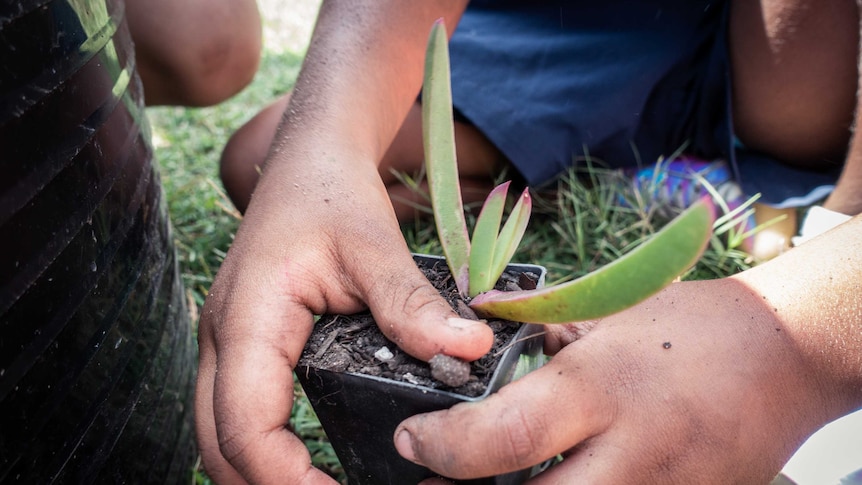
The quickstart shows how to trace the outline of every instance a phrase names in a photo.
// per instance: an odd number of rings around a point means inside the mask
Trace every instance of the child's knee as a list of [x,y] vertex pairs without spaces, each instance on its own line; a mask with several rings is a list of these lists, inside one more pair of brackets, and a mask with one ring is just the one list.
[[[239,92],[251,83],[258,69],[261,51],[260,40],[245,38],[241,40],[221,38],[203,43],[197,48],[196,61],[189,63],[175,71],[174,98],[173,104],[192,106],[210,106],[223,102]],[[223,47],[225,43],[234,43],[228,50]]]
[[[258,68],[262,49],[262,35],[260,17],[255,1],[185,2],[130,0],[127,6],[127,19],[134,40],[138,69],[144,83],[147,104],[154,105],[208,106],[219,103],[239,92],[251,82]],[[207,15],[201,13],[205,8]]]

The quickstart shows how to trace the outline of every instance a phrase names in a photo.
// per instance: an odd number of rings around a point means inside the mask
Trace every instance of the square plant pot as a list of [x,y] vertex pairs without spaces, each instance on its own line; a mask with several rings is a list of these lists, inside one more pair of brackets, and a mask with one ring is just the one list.
[[[346,316],[327,315],[320,319],[296,370],[296,374],[318,417],[343,467],[351,485],[412,484],[438,474],[404,459],[397,452],[393,443],[394,431],[400,422],[413,415],[446,409],[458,403],[482,400],[506,384],[539,367],[543,363],[541,325],[505,323],[514,333],[497,351],[493,350],[483,359],[489,378],[486,386],[463,393],[460,388],[450,389],[432,379],[417,375],[390,377],[388,372],[369,375],[364,373],[318,368],[311,358],[327,351],[343,351],[358,340],[350,340],[331,348],[339,331],[344,337],[357,327],[377,327],[366,322],[343,330],[327,331],[327,324]],[[532,468],[495,477],[463,481],[458,483],[506,485],[522,483],[532,474]],[[511,276],[525,274],[538,286],[543,285],[546,271],[542,266],[514,264],[507,266],[506,273]],[[436,256],[414,255],[417,265],[447,270],[445,259]],[[316,339],[330,341],[323,349],[310,352],[310,344]],[[418,365],[428,365],[404,354],[397,358],[413,360]],[[391,349],[398,352],[396,345],[390,342],[385,353]],[[487,362],[497,357],[496,366]]]

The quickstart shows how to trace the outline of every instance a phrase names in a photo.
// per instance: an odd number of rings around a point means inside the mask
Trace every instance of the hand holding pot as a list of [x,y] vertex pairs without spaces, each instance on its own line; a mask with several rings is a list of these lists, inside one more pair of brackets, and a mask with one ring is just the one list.
[[459,478],[485,476],[534,465],[561,453],[567,458],[529,483],[729,482],[768,483],[804,439],[823,424],[862,406],[862,334],[857,330],[862,317],[858,302],[858,275],[862,268],[862,218],[858,218],[772,261],[733,277],[719,280],[678,283],[636,307],[600,321],[582,337],[583,325],[547,327],[546,349],[557,354],[547,366],[511,384],[481,403],[458,405],[447,411],[418,416],[405,421],[394,434],[399,453],[444,475]]
[[[321,474],[311,468],[309,456],[300,442],[285,428],[292,404],[292,372],[313,325],[313,315],[326,312],[351,313],[361,310],[368,301],[387,336],[417,357],[426,360],[440,351],[472,361],[489,350],[493,337],[488,327],[476,322],[448,318],[454,313],[417,269],[400,234],[382,185],[357,185],[355,176],[333,176],[320,190],[281,186],[278,178],[271,189],[268,175],[261,182],[260,205],[252,204],[233,247],[208,296],[200,326],[200,369],[197,402],[199,439],[208,473],[219,479],[242,476],[253,481]],[[330,191],[360,190],[364,197],[321,204],[309,203],[331,195]],[[279,204],[269,194],[286,201],[279,214],[269,213]],[[330,228],[321,226],[314,221],[336,219]],[[368,196],[375,190],[381,193],[376,197]]]
[[207,473],[218,482],[297,483],[330,482],[324,474],[312,467],[305,446],[286,429],[293,401],[292,371],[310,333],[314,314],[355,312],[369,306],[385,334],[413,356],[426,360],[440,352],[472,361],[489,351],[494,336],[485,324],[458,319],[417,268],[404,241],[377,165],[419,91],[428,27],[440,16],[458,15],[464,4],[431,5],[423,2],[383,5],[375,1],[324,3],[309,51],[278,135],[236,239],[209,293],[199,329],[200,361],[196,406],[198,438]]

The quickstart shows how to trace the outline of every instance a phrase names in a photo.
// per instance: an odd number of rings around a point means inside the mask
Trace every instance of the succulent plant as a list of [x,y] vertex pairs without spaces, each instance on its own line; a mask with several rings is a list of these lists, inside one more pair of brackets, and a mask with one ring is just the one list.
[[460,189],[455,146],[447,35],[442,19],[434,23],[427,47],[422,102],[424,152],[431,203],[438,234],[447,263],[462,295],[470,300],[469,306],[481,315],[533,323],[562,323],[603,317],[634,305],[659,291],[691,267],[700,257],[710,238],[715,217],[715,205],[708,196],[699,200],[644,243],[616,261],[580,278],[558,285],[531,290],[502,292],[492,289],[515,252],[528,224],[532,204],[528,188],[523,190],[501,230],[501,226],[510,181],[491,190],[478,216],[471,239],[468,231]]

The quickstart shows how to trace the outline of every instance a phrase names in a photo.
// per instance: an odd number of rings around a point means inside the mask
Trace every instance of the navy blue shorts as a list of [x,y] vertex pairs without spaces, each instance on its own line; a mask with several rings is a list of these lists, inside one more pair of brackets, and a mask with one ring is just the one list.
[[592,0],[472,0],[450,42],[453,106],[497,146],[532,187],[543,187],[588,156],[611,167],[647,166],[680,150],[703,159],[721,158],[729,160],[746,195],[762,194],[761,201],[780,206],[809,204],[830,193],[841,167],[827,173],[797,170],[740,148],[733,139],[727,35],[728,1],[710,0],[622,0],[599,2]]

